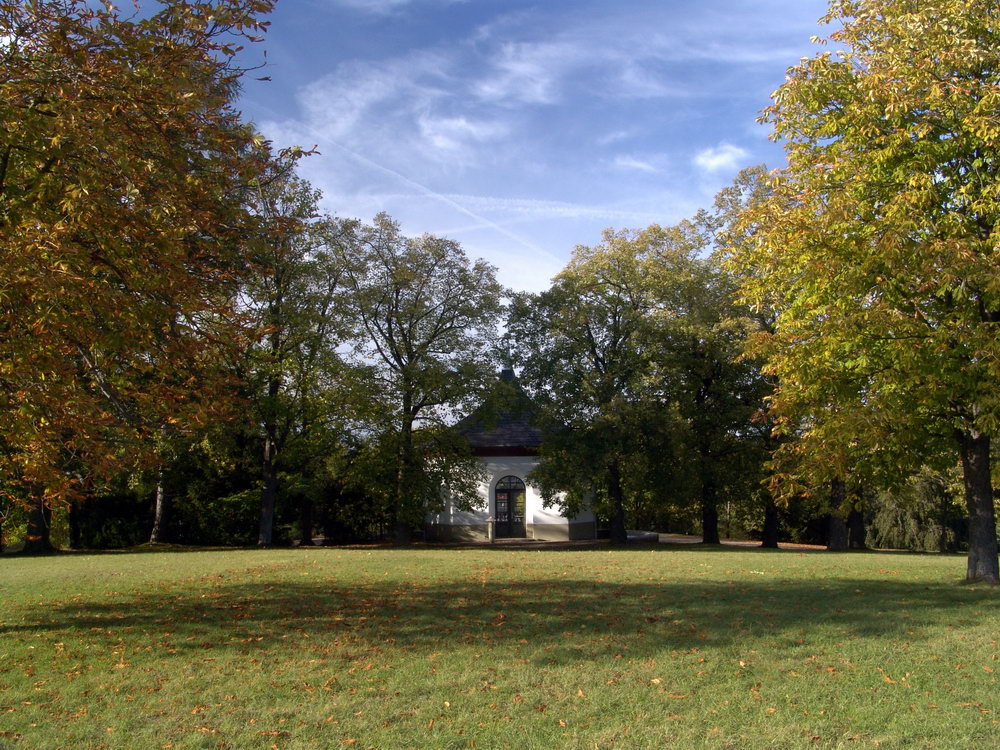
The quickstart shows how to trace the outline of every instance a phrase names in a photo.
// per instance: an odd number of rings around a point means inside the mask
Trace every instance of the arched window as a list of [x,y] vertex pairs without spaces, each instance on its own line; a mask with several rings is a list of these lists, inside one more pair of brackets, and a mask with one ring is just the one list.
[[499,538],[506,537],[524,537],[526,532],[525,525],[525,504],[526,486],[520,478],[511,475],[503,477],[497,482],[494,493],[495,536]]

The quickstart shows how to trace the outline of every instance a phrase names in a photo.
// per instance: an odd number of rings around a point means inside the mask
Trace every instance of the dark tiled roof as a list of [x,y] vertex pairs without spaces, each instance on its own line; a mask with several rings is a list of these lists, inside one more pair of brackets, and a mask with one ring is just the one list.
[[476,414],[458,424],[459,430],[467,439],[473,448],[536,448],[541,445],[541,432],[527,417],[507,412],[501,412],[496,415],[494,419],[471,423]]
[[528,397],[517,383],[511,371],[504,371],[498,389],[505,389],[495,406],[485,405],[457,423],[456,428],[468,441],[474,453],[481,454],[501,453],[516,454],[530,454],[536,452],[542,441],[541,429],[534,423],[534,411]]

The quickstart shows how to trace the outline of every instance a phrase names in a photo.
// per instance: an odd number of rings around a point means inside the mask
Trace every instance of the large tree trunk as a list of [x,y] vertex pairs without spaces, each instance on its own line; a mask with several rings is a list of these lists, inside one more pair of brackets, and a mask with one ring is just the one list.
[[830,506],[827,550],[840,551],[848,549],[848,530],[843,513],[845,497],[845,486],[842,479],[835,479],[830,481]]
[[998,545],[996,532],[994,502],[990,470],[990,437],[971,431],[960,431],[957,436],[960,444],[966,502],[969,516],[969,543],[967,580],[971,582],[984,582],[994,585],[1000,584],[1000,570],[998,566]]
[[275,442],[270,434],[266,434],[265,437],[262,461],[262,476],[261,507],[258,542],[258,546],[270,546],[273,541],[273,531],[277,481],[277,473],[275,465]]
[[395,506],[392,510],[393,516],[393,542],[397,545],[407,545],[412,542],[413,532],[411,517],[414,511],[413,505],[417,501],[412,497],[413,485],[411,474],[414,461],[412,409],[412,395],[408,385],[404,387],[403,400],[403,419],[398,450],[394,492],[395,496]]
[[778,548],[779,526],[778,509],[772,497],[768,495],[765,507],[764,521],[761,547],[768,548]]
[[702,504],[702,542],[708,544],[721,544],[721,538],[719,533],[718,514],[717,508],[713,503],[712,505]]
[[867,549],[866,544],[866,531],[863,512],[856,508],[851,510],[848,516],[847,521],[849,540],[849,549],[860,550]]
[[54,551],[50,538],[50,532],[51,510],[45,503],[41,494],[39,492],[29,508],[27,523],[27,536],[23,552],[27,554],[46,554]]
[[299,517],[300,535],[299,546],[313,546],[313,503],[311,498],[306,497],[301,500]]
[[82,512],[80,502],[72,502],[68,509],[68,514],[69,548],[76,550],[81,549],[82,545],[82,535],[80,517]]
[[166,495],[163,469],[159,468],[155,493],[154,519],[149,540],[150,543],[160,543],[164,541],[165,519],[168,501]]
[[620,466],[618,461],[612,461],[608,468],[607,487],[609,499],[611,504],[610,525],[610,540],[612,544],[622,545],[627,543],[627,532],[625,520],[624,497]]

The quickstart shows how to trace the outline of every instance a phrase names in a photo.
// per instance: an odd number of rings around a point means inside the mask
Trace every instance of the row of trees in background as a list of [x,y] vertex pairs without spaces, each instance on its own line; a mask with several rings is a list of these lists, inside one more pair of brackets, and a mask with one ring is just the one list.
[[[429,487],[446,481],[468,491],[468,457],[437,433],[449,410],[494,368],[485,353],[503,297],[488,264],[469,262],[456,243],[436,238],[406,238],[387,216],[369,226],[319,215],[317,194],[294,174],[300,151],[274,152],[232,106],[244,70],[235,61],[242,44],[258,41],[270,0],[173,1],[147,16],[74,0],[2,5],[0,188],[4,266],[0,368],[0,492],[4,519],[22,512],[30,550],[47,548],[52,508],[69,507],[70,538],[85,536],[89,526],[106,536],[116,514],[96,510],[127,506],[126,497],[156,489],[151,538],[243,540],[226,514],[255,494],[260,500],[256,538],[262,545],[273,542],[275,509],[280,493],[296,495],[305,510],[320,493],[334,491],[349,505],[364,495],[368,518],[396,521],[401,533],[415,522]],[[435,461],[425,460],[413,434],[436,441]]]
[[319,531],[336,541],[388,533],[405,543],[443,492],[473,503],[481,469],[449,425],[485,398],[500,363],[519,368],[547,435],[534,481],[568,512],[590,502],[620,543],[629,525],[700,533],[717,543],[721,530],[757,533],[776,546],[780,516],[787,536],[841,546],[865,544],[864,516],[875,543],[950,550],[966,538],[954,498],[964,496],[968,515],[969,579],[998,582],[990,439],[1000,426],[996,201],[997,30],[991,14],[974,3],[837,2],[830,15],[848,52],[802,61],[763,116],[787,144],[787,168],[744,170],[709,210],[675,226],[606,232],[602,243],[578,249],[548,291],[509,295],[487,263],[470,261],[454,241],[406,237],[386,215],[369,224],[322,215],[317,191],[295,175],[298,150],[275,154],[231,107],[242,74],[233,56],[263,29],[267,0],[169,3],[145,19],[73,0],[3,5],[0,189],[5,275],[0,294],[0,500],[7,530],[24,523],[30,548],[47,546],[53,506],[71,542],[93,545],[159,541],[272,544]]
[[[242,325],[242,345],[214,351],[217,374],[243,416],[161,430],[156,436],[159,464],[151,469],[138,464],[70,507],[67,537],[87,546],[134,544],[147,538],[153,499],[152,541],[269,545],[321,532],[327,539],[345,541],[387,534],[406,542],[443,488],[473,503],[480,467],[448,425],[488,395],[498,360],[518,365],[548,435],[534,479],[549,498],[571,513],[587,502],[607,521],[613,540],[623,542],[626,526],[701,533],[709,543],[720,539],[720,519],[727,535],[761,534],[766,545],[776,546],[778,509],[762,484],[773,439],[762,405],[773,384],[754,361],[742,355],[748,335],[769,324],[734,298],[738,279],[719,263],[737,206],[765,175],[762,169],[749,170],[719,196],[715,209],[676,226],[607,233],[602,245],[580,248],[546,293],[515,295],[503,311],[504,294],[487,265],[470,263],[454,243],[432,237],[406,238],[386,216],[368,225],[321,215],[316,191],[295,175],[294,160],[280,159],[248,189],[248,207],[260,220],[248,245],[251,262],[231,298]],[[909,494],[869,495],[865,504],[881,543],[953,548],[955,519],[951,494],[929,514],[953,532],[927,535]],[[784,509],[785,538],[824,543],[827,497],[797,498]],[[502,315],[507,336],[495,335]]]
[[740,357],[744,340],[755,322],[733,299],[733,277],[722,269],[713,250],[715,216],[706,215],[673,227],[652,226],[642,231],[607,231],[601,245],[577,248],[569,265],[542,295],[518,295],[512,306],[510,332],[523,356],[523,378],[547,419],[548,435],[536,477],[548,498],[567,491],[571,505],[577,507],[595,492],[610,523],[612,540],[625,540],[626,522],[640,506],[653,510],[652,516],[661,528],[669,508],[699,508],[705,542],[719,542],[718,509],[721,497],[742,506],[761,499],[762,464],[767,453],[767,427],[752,418],[761,410],[769,383],[754,362]]

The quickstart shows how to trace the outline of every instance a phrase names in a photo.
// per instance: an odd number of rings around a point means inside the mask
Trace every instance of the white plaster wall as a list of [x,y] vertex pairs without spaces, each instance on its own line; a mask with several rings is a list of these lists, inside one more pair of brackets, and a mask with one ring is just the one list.
[[442,513],[429,514],[428,521],[435,524],[460,526],[475,525],[486,526],[494,511],[494,500],[493,491],[498,481],[505,476],[516,476],[526,483],[526,522],[531,523],[531,508],[541,505],[541,498],[535,489],[526,482],[527,473],[538,463],[534,457],[490,457],[483,459],[487,473],[486,480],[479,485],[480,509],[472,511],[460,511],[449,505]]
[[538,463],[537,458],[522,456],[520,457],[489,457],[483,459],[487,470],[487,482],[480,485],[480,494],[488,500],[489,514],[492,515],[495,511],[494,489],[499,480],[507,476],[515,476],[524,481],[526,486],[525,501],[525,522],[529,524],[533,522],[532,515],[534,508],[541,506],[541,497],[536,488],[527,482],[527,475]]
[[466,511],[458,510],[449,505],[443,512],[428,514],[427,520],[431,523],[443,525],[454,525],[458,526],[477,525],[487,525],[488,512],[484,510]]
[[[486,525],[494,510],[494,488],[500,479],[507,476],[516,476],[526,483],[526,494],[525,503],[527,524],[569,524],[568,519],[561,515],[557,507],[544,508],[542,497],[538,490],[527,481],[527,476],[538,463],[537,458],[529,456],[484,457],[487,476],[486,481],[480,484],[481,509],[473,511],[461,511],[449,506],[442,512],[428,515],[428,521],[435,524],[464,526],[473,525]],[[574,521],[589,522],[595,520],[591,511],[583,511],[573,518]]]

